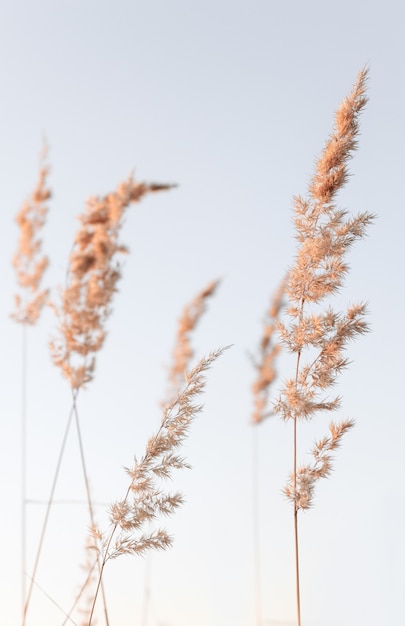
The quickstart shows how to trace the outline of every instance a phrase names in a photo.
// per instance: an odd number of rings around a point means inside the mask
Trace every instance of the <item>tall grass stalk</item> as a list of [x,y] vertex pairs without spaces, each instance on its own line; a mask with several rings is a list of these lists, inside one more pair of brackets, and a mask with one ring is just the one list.
[[16,275],[19,292],[15,297],[15,310],[10,316],[21,325],[22,335],[21,368],[21,490],[20,494],[21,526],[21,609],[23,614],[26,598],[27,552],[27,518],[26,514],[27,500],[27,382],[28,336],[27,327],[36,324],[48,295],[48,290],[39,290],[48,262],[47,257],[42,254],[41,230],[45,224],[48,209],[46,204],[52,194],[47,186],[47,178],[50,170],[46,163],[47,153],[47,146],[45,142],[40,156],[40,169],[37,184],[29,198],[22,206],[16,217],[16,221],[19,228],[18,248],[12,260]]
[[34,584],[36,584],[36,577],[38,568],[46,533],[51,510],[53,504],[55,492],[59,476],[62,461],[67,441],[70,428],[74,415],[74,410],[72,406],[69,414],[62,441],[58,457],[49,497],[47,502],[45,515],[41,530],[31,575],[29,587],[24,606],[22,622],[23,626],[25,625],[29,607]]
[[88,625],[91,626],[93,616],[104,570],[108,561],[125,554],[141,555],[151,550],[164,550],[172,545],[172,539],[164,529],[159,528],[150,532],[144,530],[144,526],[164,516],[171,515],[183,502],[183,496],[179,493],[167,494],[161,487],[160,482],[172,478],[173,470],[190,468],[185,459],[178,454],[178,450],[188,435],[188,431],[192,422],[203,408],[194,402],[205,389],[205,374],[212,364],[223,352],[225,348],[216,351],[201,359],[186,377],[185,385],[174,400],[165,405],[159,429],[147,442],[146,450],[139,462],[136,458],[133,467],[125,469],[130,478],[130,483],[123,499],[112,504],[110,511],[111,530],[103,534],[98,528],[92,532],[98,543],[101,559],[101,570]]
[[252,435],[252,500],[253,554],[254,584],[255,606],[255,620],[256,626],[262,626],[262,603],[261,580],[261,561],[260,556],[261,550],[260,519],[259,476],[259,443],[258,430],[254,427]]
[[22,325],[22,342],[21,365],[21,496],[21,500],[20,504],[21,508],[21,600],[21,610],[24,611],[26,596],[27,547],[27,517],[26,513],[27,501],[27,328],[25,324]]
[[298,466],[298,422],[311,420],[316,414],[338,410],[340,403],[339,395],[331,399],[328,394],[341,372],[349,363],[344,354],[348,342],[367,331],[368,327],[365,321],[366,308],[364,304],[350,305],[345,312],[336,312],[330,307],[322,309],[324,300],[339,291],[349,268],[345,257],[355,241],[364,237],[368,226],[374,220],[370,213],[361,213],[353,217],[335,205],[335,197],[349,177],[347,163],[356,149],[359,130],[358,117],[366,103],[366,87],[367,71],[362,69],[352,90],[342,103],[336,113],[334,130],[316,164],[316,171],[310,184],[308,198],[296,197],[294,201],[296,236],[298,248],[294,264],[289,272],[286,290],[289,300],[288,315],[289,321],[278,325],[283,344],[295,357],[294,375],[286,381],[274,409],[284,420],[293,422],[293,471],[283,492],[293,505],[297,625],[301,626],[301,609],[298,512],[312,507],[316,481],[331,474],[333,457],[332,452],[340,445],[342,437],[354,424],[351,419],[329,425],[329,435],[314,443],[311,463]]
[[[86,492],[88,510],[89,512],[91,528],[96,528],[96,523],[92,498],[90,490],[89,478],[87,470],[84,449],[80,423],[79,418],[76,401],[77,394],[73,393],[73,402],[75,422],[77,432],[80,454],[81,463]],[[106,595],[103,581],[101,581],[101,590],[103,601],[104,617],[106,626],[109,626],[109,619],[107,605]],[[100,574],[101,571],[101,567],[98,557],[97,559],[97,567]]]

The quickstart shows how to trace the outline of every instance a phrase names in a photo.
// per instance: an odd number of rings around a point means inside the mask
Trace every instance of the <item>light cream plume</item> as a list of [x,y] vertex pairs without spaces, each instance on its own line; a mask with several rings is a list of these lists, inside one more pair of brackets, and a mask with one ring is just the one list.
[[188,305],[186,305],[179,319],[175,346],[173,350],[173,359],[168,378],[171,385],[171,396],[176,395],[184,380],[184,376],[186,371],[189,367],[193,354],[190,338],[192,333],[206,309],[207,299],[214,294],[219,284],[220,280],[215,280],[210,282],[204,289],[200,291]]
[[275,339],[275,334],[277,330],[277,325],[284,302],[285,298],[285,293],[286,279],[284,279],[279,286],[272,299],[264,321],[264,332],[260,344],[259,357],[256,361],[254,358],[254,365],[257,371],[257,376],[252,386],[253,397],[254,401],[254,408],[251,419],[252,424],[258,424],[268,417],[274,414],[273,410],[269,408],[269,395],[271,386],[275,379],[277,374],[275,367],[275,361],[280,352],[282,347],[280,342]]
[[[294,265],[289,272],[286,290],[289,300],[289,323],[278,323],[281,338],[287,349],[296,355],[296,374],[286,381],[275,408],[284,420],[299,420],[312,418],[317,412],[337,410],[341,401],[338,396],[330,397],[327,390],[333,386],[339,374],[348,364],[345,353],[348,342],[367,331],[368,327],[365,320],[366,308],[364,304],[351,305],[344,313],[336,312],[330,307],[322,311],[319,307],[327,297],[338,291],[348,270],[346,256],[355,241],[364,237],[367,227],[374,219],[370,213],[361,213],[354,217],[334,205],[333,200],[348,178],[347,163],[357,145],[358,117],[366,102],[365,87],[367,72],[362,70],[350,95],[344,100],[336,114],[335,129],[317,163],[315,175],[310,185],[308,199],[295,198],[295,223],[299,245]],[[304,354],[309,356],[308,361],[303,363]]]
[[49,290],[40,290],[40,284],[48,264],[48,259],[42,252],[42,242],[40,234],[45,223],[48,209],[46,202],[51,198],[51,192],[47,186],[47,179],[49,172],[49,167],[46,162],[48,150],[46,143],[42,151],[40,159],[41,164],[38,181],[34,190],[28,200],[24,202],[15,219],[20,231],[17,251],[13,257],[12,263],[16,272],[17,282],[20,288],[20,293],[15,296],[15,311],[10,316],[19,323],[31,325],[35,324],[48,297]]
[[106,335],[105,322],[111,311],[111,302],[121,275],[118,256],[127,252],[127,248],[119,241],[119,235],[126,209],[132,204],[138,202],[148,193],[171,189],[175,185],[138,183],[131,177],[119,185],[117,190],[101,198],[92,196],[88,201],[84,213],[79,216],[80,227],[76,235],[70,261],[65,289],[61,292],[61,303],[54,308],[59,321],[59,337],[51,341],[50,345],[52,357],[55,365],[61,368],[63,374],[69,381],[73,389],[77,389],[92,380],[96,353],[102,346]]

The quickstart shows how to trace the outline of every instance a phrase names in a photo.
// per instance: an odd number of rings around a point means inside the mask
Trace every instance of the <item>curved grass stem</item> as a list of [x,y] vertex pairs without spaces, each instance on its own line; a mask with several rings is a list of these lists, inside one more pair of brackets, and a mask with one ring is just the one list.
[[56,488],[62,461],[66,446],[67,440],[74,414],[74,404],[70,411],[65,430],[58,458],[56,467],[45,514],[33,568],[30,578],[30,583],[24,607],[22,619],[22,626],[25,626],[34,583],[36,583],[36,575],[44,542],[45,537]]
[[[81,463],[85,485],[87,498],[87,502],[90,519],[91,527],[95,528],[95,522],[94,509],[91,494],[85,458],[83,442],[76,400],[75,392],[73,392],[73,408],[80,452]],[[102,578],[100,578],[101,584],[101,592],[103,603],[105,620],[106,626],[109,626],[109,621],[104,584]],[[99,575],[101,574],[101,566],[99,558],[97,558],[97,564]]]

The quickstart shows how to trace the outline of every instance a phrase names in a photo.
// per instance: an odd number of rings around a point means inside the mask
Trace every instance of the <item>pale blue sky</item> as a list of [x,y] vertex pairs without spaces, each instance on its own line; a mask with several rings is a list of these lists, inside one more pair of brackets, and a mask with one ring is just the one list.
[[[350,347],[351,366],[341,379],[342,417],[354,417],[357,423],[338,454],[333,476],[318,488],[315,508],[301,518],[303,626],[400,626],[405,609],[405,551],[402,529],[405,510],[402,401],[403,371],[403,234],[405,226],[403,203],[405,80],[404,8],[402,2],[238,1],[20,1],[0,3],[0,122],[2,315],[0,328],[2,393],[0,465],[3,504],[0,525],[3,547],[0,568],[0,624],[19,625],[20,329],[9,319],[15,283],[10,261],[18,239],[13,217],[35,182],[43,132],[50,145],[52,199],[44,244],[52,264],[45,278],[52,287],[62,283],[76,222],[87,196],[112,190],[133,168],[139,180],[179,183],[177,190],[147,198],[130,211],[121,237],[129,248],[105,346],[98,359],[95,381],[79,401],[95,499],[104,503],[120,496],[127,485],[122,465],[129,465],[159,421],[158,403],[166,387],[165,375],[180,310],[208,281],[221,276],[222,283],[194,337],[198,356],[221,345],[234,344],[210,373],[203,414],[194,425],[185,452],[194,469],[177,477],[174,488],[184,489],[186,504],[166,525],[175,539],[172,551],[151,557],[151,626],[254,626],[251,511],[251,383],[254,375],[247,355],[259,342],[262,319],[270,297],[293,256],[292,195],[305,192],[316,159],[331,129],[334,111],[364,65],[370,66],[369,103],[361,119],[359,150],[351,164],[352,177],[339,200],[351,211],[368,210],[379,215],[368,239],[358,243],[350,258],[352,270],[336,306],[368,300],[372,332]],[[291,509],[279,493],[291,468],[289,427],[275,420],[260,428],[262,527],[263,626],[295,624]],[[69,389],[50,363],[46,342],[55,325],[49,311],[29,336],[29,494],[34,499],[46,499],[69,404]],[[85,510],[59,505],[54,512],[44,558],[38,574],[39,583],[64,606],[69,605],[79,582],[87,522]],[[111,626],[141,626],[145,563],[134,558],[113,563],[105,576],[111,603]],[[58,497],[84,497],[74,436],[63,467]],[[64,617],[36,590],[27,626],[56,626]],[[326,430],[329,417],[302,428],[302,460],[314,436]],[[38,504],[29,508],[30,559],[43,511]],[[292,370],[287,358],[281,363],[280,380]]]

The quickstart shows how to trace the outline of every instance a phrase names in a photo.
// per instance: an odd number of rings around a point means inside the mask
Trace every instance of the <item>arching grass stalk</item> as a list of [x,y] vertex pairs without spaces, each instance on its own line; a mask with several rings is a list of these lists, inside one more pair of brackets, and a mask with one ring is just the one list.
[[123,499],[114,503],[110,510],[111,529],[107,534],[95,529],[93,534],[99,545],[101,560],[101,569],[88,626],[91,624],[105,566],[108,561],[124,554],[141,555],[150,550],[162,550],[172,546],[172,539],[164,529],[158,529],[151,532],[144,531],[145,525],[163,516],[170,515],[183,503],[183,497],[181,493],[167,494],[161,489],[160,481],[170,479],[175,469],[191,468],[187,462],[177,453],[188,433],[189,428],[193,420],[202,410],[202,406],[194,403],[205,388],[205,374],[212,364],[223,352],[224,348],[216,351],[201,359],[186,377],[186,383],[182,391],[178,393],[177,397],[164,407],[161,423],[157,433],[150,438],[147,444],[145,453],[139,461],[135,460],[134,466],[126,470],[130,478],[130,483]]
[[339,396],[330,398],[328,393],[335,383],[339,374],[349,364],[344,354],[348,342],[367,331],[365,319],[366,309],[364,304],[351,305],[343,312],[336,312],[330,307],[323,309],[325,299],[339,291],[349,268],[345,257],[355,241],[364,237],[368,226],[374,220],[370,213],[361,213],[354,217],[334,205],[335,197],[348,179],[347,163],[357,147],[356,139],[359,131],[358,118],[366,103],[366,70],[361,70],[351,92],[344,100],[336,113],[334,130],[316,164],[316,172],[310,184],[308,198],[296,197],[294,202],[296,235],[298,246],[295,262],[289,272],[286,292],[289,299],[288,322],[279,324],[282,341],[288,350],[295,355],[295,374],[287,380],[274,409],[285,420],[293,420],[293,471],[283,492],[293,505],[294,526],[297,624],[301,626],[301,615],[298,516],[298,510],[311,508],[316,481],[330,474],[332,467],[332,452],[338,447],[345,432],[353,426],[352,419],[330,424],[330,434],[314,444],[311,463],[299,466],[297,461],[298,449],[298,422],[311,419],[319,413],[338,410],[340,403]]
[[69,413],[59,453],[49,497],[47,503],[46,511],[41,531],[36,553],[28,590],[24,605],[22,621],[23,626],[25,625],[33,588],[34,584],[37,584],[36,577],[38,567],[43,546],[55,492],[68,436],[73,418],[74,414],[73,406]]
[[[207,301],[216,293],[220,280],[214,280],[209,283],[195,295],[193,299],[184,307],[178,321],[175,344],[172,353],[172,362],[168,372],[168,377],[169,387],[166,396],[166,402],[162,402],[162,407],[170,401],[175,400],[184,383],[184,377],[187,370],[191,369],[191,362],[194,357],[194,351],[191,340],[194,331],[200,320],[207,308]],[[141,626],[147,626],[151,601],[151,589],[152,553],[149,553],[145,559],[145,567],[143,597]]]

